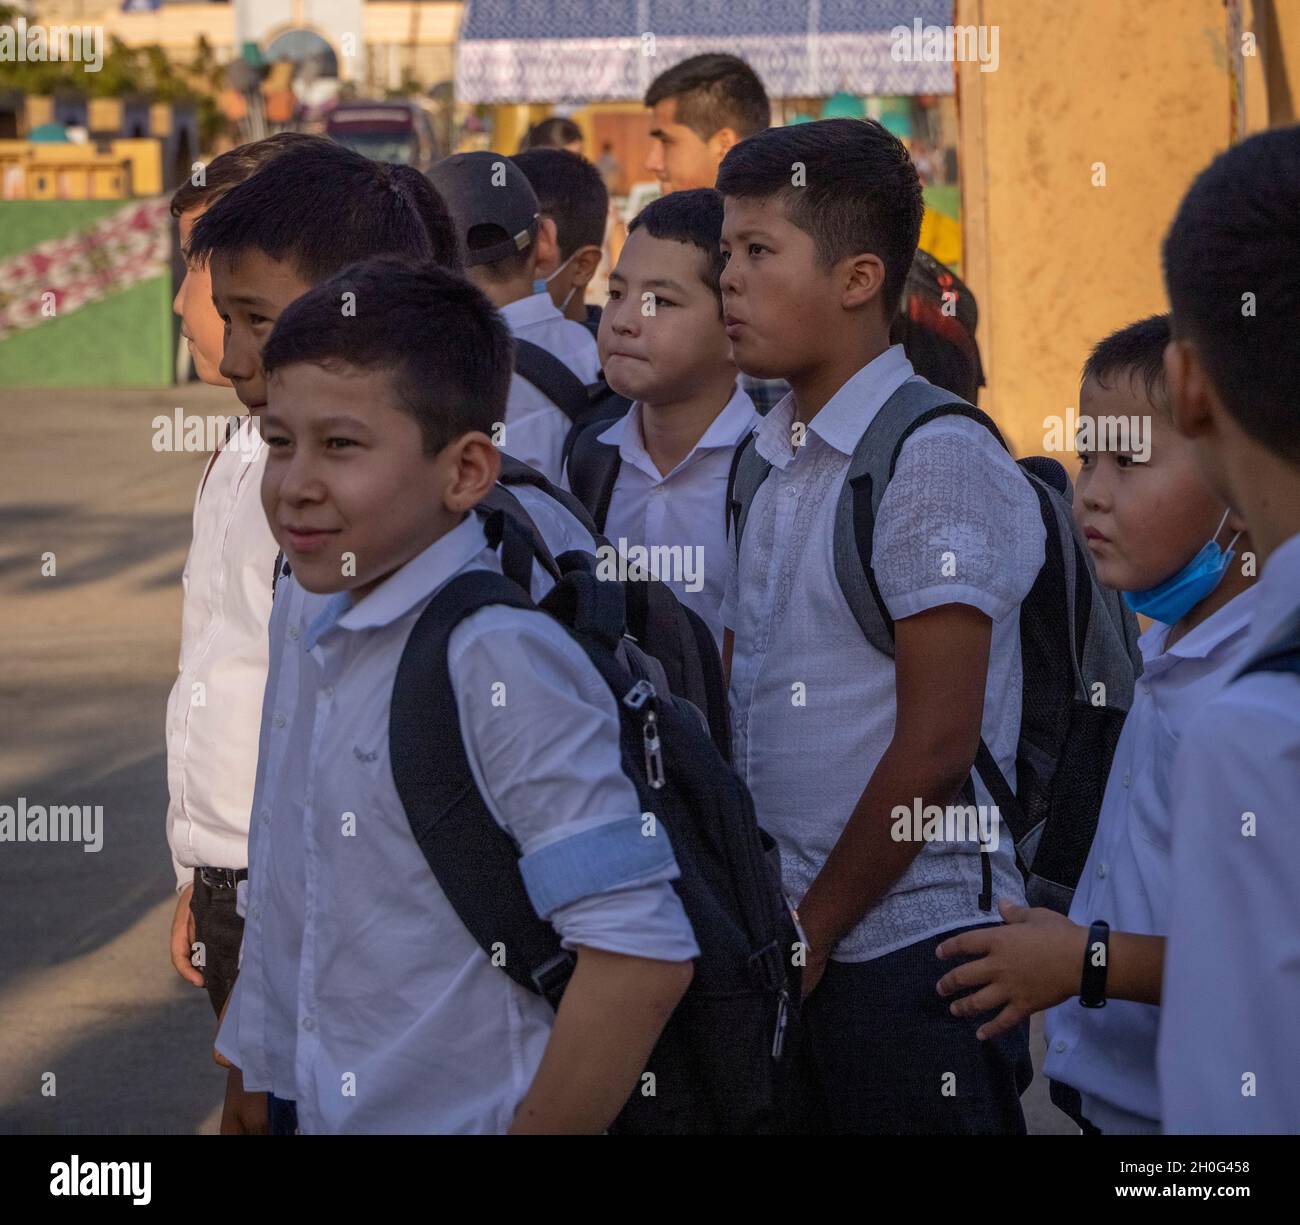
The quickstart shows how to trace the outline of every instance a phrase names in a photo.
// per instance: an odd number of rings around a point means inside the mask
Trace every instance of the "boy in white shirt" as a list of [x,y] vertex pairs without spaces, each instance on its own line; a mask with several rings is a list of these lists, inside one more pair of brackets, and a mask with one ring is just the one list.
[[[981,736],[1007,778],[1013,780],[1022,698],[1018,609],[1044,561],[1044,531],[1036,497],[1010,457],[987,427],[965,417],[943,416],[922,425],[905,441],[876,517],[872,570],[894,625],[894,657],[871,645],[840,588],[835,565],[836,510],[854,451],[874,418],[914,376],[901,346],[889,346],[889,329],[916,247],[922,213],[921,186],[903,145],[875,121],[827,120],[762,132],[734,146],[722,165],[724,311],[737,365],[752,376],[787,379],[793,392],[771,410],[755,434],[755,452],[772,467],[751,501],[722,615],[728,630],[735,759],[754,796],[759,821],[779,842],[787,892],[795,900],[807,937],[804,1025],[813,1121],[838,1134],[1024,1132],[1019,1096],[1031,1076],[1025,1027],[987,1044],[974,1042],[972,1023],[951,1016],[935,992],[934,946],[957,931],[995,921],[987,895],[1024,897],[1009,840],[895,841],[890,826],[896,806],[951,805],[967,784]],[[977,781],[978,803],[992,804]]]
[[632,221],[618,264],[610,277],[610,297],[602,315],[598,341],[605,378],[613,390],[635,402],[614,424],[594,424],[577,440],[566,471],[566,483],[583,499],[599,530],[625,555],[632,545],[648,549],[650,575],[670,585],[680,600],[703,618],[720,644],[722,632],[720,609],[730,562],[728,535],[728,483],[737,447],[760,421],[750,400],[737,384],[737,371],[723,323],[720,291],[722,199],[714,189],[680,191],[651,203]]
[[[509,978],[476,944],[428,869],[394,786],[389,754],[389,696],[408,633],[430,600],[459,573],[500,568],[472,511],[496,479],[500,456],[488,434],[508,395],[510,337],[501,320],[473,285],[437,269],[373,260],[306,295],[283,313],[263,355],[271,392],[265,433],[272,453],[262,493],[267,515],[301,586],[334,596],[300,645],[300,700],[262,720],[269,853],[254,864],[244,962],[217,1045],[253,1088],[295,1103],[283,1129],[307,1132],[601,1132],[621,1108],[690,977],[697,945],[671,882],[679,872],[666,842],[641,837],[639,797],[620,766],[619,721],[609,688],[565,631],[543,613],[490,606],[466,618],[452,633],[448,661],[466,755],[488,809],[523,850],[520,869],[537,909],[578,954],[559,1012]],[[345,320],[336,306],[344,290],[374,305]],[[355,816],[359,837],[341,836],[340,812]],[[509,680],[508,706],[492,699],[501,678]]]
[[500,311],[513,336],[539,347],[561,367],[555,374],[567,394],[556,393],[566,406],[518,373],[513,376],[504,418],[494,426],[493,437],[506,453],[535,467],[554,483],[560,482],[563,446],[575,413],[585,404],[585,387],[598,376],[596,343],[585,327],[564,317],[545,288],[536,290],[537,268],[559,265],[555,220],[541,216],[537,197],[523,172],[503,155],[485,151],[452,155],[435,165],[428,174],[453,217],[467,275]]
[[1175,336],[1165,358],[1175,420],[1215,492],[1242,514],[1262,566],[1248,653],[1268,654],[1275,641],[1290,640],[1268,669],[1251,672],[1230,684],[1206,705],[1187,730],[1175,768],[1172,895],[1158,1059],[1163,1127],[1171,1133],[1300,1133],[1300,1063],[1295,1054],[1296,1017],[1300,1015],[1300,686],[1297,618],[1300,614],[1300,348],[1295,339],[1300,295],[1300,128],[1292,126],[1255,135],[1221,155],[1189,188],[1164,243],[1164,265]]
[[[1080,398],[1081,436],[1100,440],[1091,450],[1080,445],[1074,509],[1102,583],[1124,593],[1129,605],[1155,622],[1139,641],[1144,666],[1114,756],[1094,839],[1067,918],[1050,910],[1003,904],[1004,926],[959,936],[939,948],[939,957],[983,954],[940,980],[940,995],[980,988],[951,1005],[958,1016],[988,1015],[977,1036],[984,1040],[1048,1007],[1046,1074],[1082,1096],[1077,1108],[1063,1096],[1059,1102],[1087,1133],[1156,1134],[1160,1127],[1155,1061],[1162,959],[1168,922],[1174,759],[1182,732],[1199,709],[1230,680],[1242,663],[1255,603],[1252,545],[1195,464],[1193,448],[1174,430],[1164,378],[1164,353],[1170,339],[1168,315],[1137,321],[1100,342],[1084,366]],[[1107,945],[1104,986],[1097,996],[1083,974],[1098,939]],[[1108,440],[1098,423],[1107,419],[1138,423],[1126,439]],[[1213,549],[1214,569],[1203,567],[1207,541],[1228,541],[1236,548]],[[1098,921],[1109,930],[1089,933]]]

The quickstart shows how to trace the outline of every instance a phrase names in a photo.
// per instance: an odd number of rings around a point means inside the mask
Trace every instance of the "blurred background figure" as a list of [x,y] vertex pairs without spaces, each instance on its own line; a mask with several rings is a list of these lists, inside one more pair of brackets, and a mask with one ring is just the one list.
[[583,155],[583,139],[581,129],[572,120],[558,116],[551,116],[531,126],[525,134],[520,143],[518,153],[539,148],[559,148],[578,155]]

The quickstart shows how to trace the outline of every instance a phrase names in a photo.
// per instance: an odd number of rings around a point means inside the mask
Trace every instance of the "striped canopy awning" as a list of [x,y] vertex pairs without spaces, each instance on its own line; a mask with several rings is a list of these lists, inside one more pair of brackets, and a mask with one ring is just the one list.
[[456,89],[458,100],[471,103],[546,103],[576,105],[594,101],[639,100],[654,77],[684,58],[712,50],[740,55],[757,71],[771,98],[826,97],[841,91],[855,95],[941,94],[954,92],[953,65],[948,61],[896,59],[897,27],[912,31],[915,23],[944,27],[953,21],[953,0],[520,0],[470,0],[463,20],[457,54]]

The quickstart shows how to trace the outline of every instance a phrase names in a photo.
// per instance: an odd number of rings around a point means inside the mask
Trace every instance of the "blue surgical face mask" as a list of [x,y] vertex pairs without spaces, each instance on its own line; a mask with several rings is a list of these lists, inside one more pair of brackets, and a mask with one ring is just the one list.
[[[535,279],[533,283],[533,294],[548,293],[551,280],[558,276],[572,259],[574,255],[571,255],[546,278]],[[563,313],[577,289],[575,284],[570,290],[563,303],[558,304],[557,308]]]
[[1134,611],[1166,625],[1174,625],[1218,587],[1235,554],[1233,547],[1241,533],[1234,536],[1225,550],[1217,546],[1217,537],[1226,522],[1229,512],[1225,512],[1215,534],[1183,568],[1155,587],[1141,592],[1124,592],[1124,602]]

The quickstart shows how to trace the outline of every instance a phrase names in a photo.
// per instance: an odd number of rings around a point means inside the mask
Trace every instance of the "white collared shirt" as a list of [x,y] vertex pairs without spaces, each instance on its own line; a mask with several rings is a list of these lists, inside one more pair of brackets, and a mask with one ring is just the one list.
[[267,622],[270,611],[273,570],[278,549],[265,518],[259,491],[267,450],[253,419],[246,417],[215,457],[196,496],[193,517],[193,538],[184,568],[179,673],[169,696],[166,717],[168,793],[167,833],[178,889],[193,882],[193,867],[240,868],[246,867],[249,813],[256,765],[256,735],[267,671]]
[[[243,962],[217,1046],[244,1072],[245,1087],[296,1100],[303,1132],[503,1132],[540,1064],[553,1019],[549,1006],[492,965],[455,914],[416,845],[392,779],[388,740],[389,697],[408,634],[432,595],[459,572],[499,567],[472,515],[354,605],[345,596],[328,598],[308,630],[284,622],[280,599],[273,620],[273,680],[284,682],[275,654],[296,654],[293,692],[278,689],[265,712]],[[679,873],[667,839],[642,837],[638,794],[621,769],[615,698],[583,652],[556,622],[538,612],[490,606],[466,618],[450,637],[448,659],[464,744],[475,781],[491,813],[522,848],[521,870],[538,911],[555,926],[564,943],[677,962],[699,955],[689,923],[669,883]],[[505,707],[492,700],[497,681],[507,684]],[[347,814],[354,814],[356,837],[343,836]]]
[[682,602],[705,620],[720,646],[722,637],[721,606],[730,569],[732,549],[728,537],[727,483],[737,445],[753,431],[760,420],[747,394],[736,385],[730,399],[688,454],[667,474],[661,474],[645,449],[642,423],[643,404],[638,403],[600,435],[598,441],[618,447],[621,460],[603,530],[607,540],[625,552],[627,545],[666,546],[670,553],[650,555],[652,575],[669,585]]
[[[731,686],[735,762],[754,795],[758,820],[779,842],[787,893],[801,900],[831,851],[893,736],[896,710],[895,662],[868,644],[843,595],[834,570],[834,512],[855,446],[884,401],[914,374],[901,346],[894,345],[852,377],[808,424],[805,444],[792,449],[793,396],[786,398],[761,420],[755,447],[774,467],[754,498],[723,608],[723,622],[735,631]],[[1021,701],[1019,606],[1044,562],[1044,534],[1037,498],[1011,458],[985,428],[965,418],[944,417],[919,428],[906,443],[880,507],[874,534],[874,567],[881,595],[896,621],[951,602],[972,605],[992,618],[993,630],[982,726],[983,738],[1013,787]],[[891,890],[834,949],[836,960],[865,961],[944,932],[998,919],[977,907],[982,875],[977,842],[928,842]],[[1004,830],[991,860],[995,896],[1024,900],[1010,836]],[[992,805],[977,779],[978,803]],[[955,573],[943,562],[949,552],[956,558]]]
[[[1229,684],[1202,708],[1186,730],[1174,767],[1171,896],[1157,1056],[1162,1126],[1167,1133],[1275,1134],[1300,1132],[1300,1062],[1295,1047],[1300,1009],[1300,676],[1259,672]],[[1295,535],[1270,556],[1256,584],[1256,610],[1243,658],[1254,656],[1300,607],[1300,535]]]
[[[1144,667],[1116,748],[1092,845],[1073,898],[1069,919],[1085,927],[1101,919],[1114,931],[1161,936],[1168,931],[1170,836],[1172,820],[1173,762],[1188,721],[1228,682],[1242,664],[1258,589],[1251,586],[1165,651],[1170,626],[1155,624],[1138,640]],[[1044,1073],[1081,1091],[1083,1116],[1106,1133],[1151,1133],[1159,1131],[1159,1105],[1155,1065],[1158,1007],[1131,1001],[1110,1000],[1104,1009],[1084,1009],[1072,998],[1046,1013],[1047,1055]]]
[[[506,453],[535,467],[556,485],[560,482],[563,446],[570,424],[569,418],[539,390],[516,373],[510,383],[502,448]],[[584,385],[594,382],[599,370],[599,359],[594,337],[582,325],[565,318],[554,304],[548,293],[542,292],[508,304],[499,309],[513,336],[536,344],[564,363]]]

